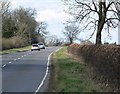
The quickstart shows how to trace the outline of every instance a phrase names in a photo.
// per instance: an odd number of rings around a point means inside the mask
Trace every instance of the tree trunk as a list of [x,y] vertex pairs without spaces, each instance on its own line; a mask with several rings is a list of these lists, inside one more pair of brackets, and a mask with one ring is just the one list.
[[96,44],[102,44],[101,39],[101,32],[102,31],[98,30],[96,36]]
[[102,45],[101,36],[102,38],[101,32],[102,34],[102,30],[104,26],[106,15],[106,9],[105,2],[99,2],[99,17],[97,29],[96,40],[96,44],[100,45],[101,43]]
[[102,20],[98,22],[98,28],[96,36],[96,44],[102,44],[101,37],[102,37],[101,32],[102,34],[102,28],[103,30],[105,20],[103,18]]
[[73,38],[69,38],[70,40],[70,44],[74,43],[73,42]]

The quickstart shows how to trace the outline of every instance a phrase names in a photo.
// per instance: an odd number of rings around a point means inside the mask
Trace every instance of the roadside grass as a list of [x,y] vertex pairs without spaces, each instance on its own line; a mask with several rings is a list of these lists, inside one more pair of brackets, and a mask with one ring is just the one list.
[[82,61],[80,62],[70,57],[67,53],[67,47],[64,47],[53,55],[54,62],[53,64],[55,69],[54,70],[54,82],[52,82],[56,85],[53,86],[53,90],[51,91],[56,92],[94,92],[98,91],[99,92],[98,86],[95,85],[94,82],[93,82],[89,79],[88,72],[86,71],[88,67],[84,64],[83,63]]
[[31,49],[31,46],[27,46],[22,48],[17,48],[6,50],[0,51],[0,54],[6,54],[18,52],[26,51]]

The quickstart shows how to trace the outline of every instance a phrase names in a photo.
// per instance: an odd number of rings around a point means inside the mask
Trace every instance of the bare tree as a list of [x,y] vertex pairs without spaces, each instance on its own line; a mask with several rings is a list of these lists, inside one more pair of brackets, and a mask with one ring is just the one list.
[[2,16],[7,15],[8,12],[10,7],[10,2],[6,1],[0,1],[0,3],[1,9],[0,9],[2,13]]
[[69,24],[65,26],[65,31],[63,31],[63,33],[69,41],[70,43],[71,45],[76,38],[77,40],[77,36],[80,32],[78,27],[74,24],[70,24],[69,26]]
[[45,22],[39,22],[38,25],[38,32],[37,30],[38,34],[46,35],[48,32],[46,31],[47,29],[47,23]]
[[15,25],[15,23],[12,19],[11,11],[10,6],[10,2],[6,1],[0,1],[1,8],[2,20],[2,37],[9,38],[14,36],[14,32],[16,28],[15,27],[14,23]]
[[46,44],[50,46],[57,46],[62,44],[63,41],[60,37],[59,39],[57,35],[49,35],[46,39]]
[[117,12],[119,12],[117,14],[119,18],[119,22],[118,29],[118,45],[120,45],[120,2],[117,2],[120,0],[116,0],[115,4]]
[[[94,35],[95,32],[97,32],[96,37],[96,44],[100,44],[102,43],[101,40],[101,34],[103,30],[103,28],[108,30],[108,34],[110,30],[110,28],[116,28],[118,24],[118,19],[119,21],[118,17],[117,13],[118,13],[116,9],[115,10],[114,0],[64,0],[66,5],[69,7],[69,13],[75,17],[75,22],[77,22],[83,26],[83,29],[81,30],[85,30],[89,29],[88,30],[92,29],[93,30],[93,34],[92,32],[91,36]],[[120,0],[116,1],[119,2],[119,1]]]
[[49,35],[47,39],[49,40],[47,40],[48,44],[48,45],[53,46],[58,38],[56,35],[51,35],[50,37]]
[[45,39],[48,34],[47,27],[48,26],[46,22],[39,22],[38,25],[37,32],[39,36],[39,40],[44,43],[45,43]]
[[13,13],[13,20],[15,21],[15,25],[17,29],[15,33],[16,36],[19,36],[27,42],[25,43],[31,43],[32,37],[32,33],[33,35],[35,31],[37,26],[37,23],[35,19],[36,11],[35,9],[28,8],[24,8],[20,7],[20,8],[14,10]]
[[118,0],[115,1],[115,5],[117,12],[117,14],[119,18],[119,22],[120,20],[120,1]]

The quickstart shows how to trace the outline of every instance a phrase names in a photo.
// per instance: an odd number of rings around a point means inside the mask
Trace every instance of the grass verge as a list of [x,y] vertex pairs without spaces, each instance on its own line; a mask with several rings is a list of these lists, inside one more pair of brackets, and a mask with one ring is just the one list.
[[88,68],[82,61],[78,61],[74,59],[67,54],[67,47],[64,47],[53,55],[53,63],[52,63],[54,67],[53,68],[52,79],[52,83],[53,85],[51,91],[54,92],[100,92],[101,90],[102,89],[91,80],[90,79],[88,75],[90,73],[86,70],[88,70]]
[[31,49],[31,46],[27,46],[22,48],[17,48],[6,50],[0,51],[0,54],[6,54],[18,52],[26,51]]

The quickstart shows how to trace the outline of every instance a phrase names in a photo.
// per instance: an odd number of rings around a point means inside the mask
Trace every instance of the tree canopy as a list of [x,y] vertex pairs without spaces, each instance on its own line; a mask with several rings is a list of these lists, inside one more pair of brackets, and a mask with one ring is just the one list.
[[22,40],[23,43],[24,41],[24,46],[28,45],[29,44],[39,42],[44,40],[44,36],[48,33],[47,30],[47,23],[45,22],[37,22],[36,19],[36,15],[37,13],[35,9],[30,8],[26,8],[20,7],[15,9],[11,9],[10,7],[10,3],[6,1],[0,1],[0,3],[2,7],[1,11],[2,15],[2,38],[11,39],[15,39],[12,37],[16,37],[20,39],[18,40]]
[[77,36],[80,32],[78,27],[74,24],[70,24],[69,26],[69,24],[65,26],[65,31],[63,33],[67,38],[69,41],[71,45],[76,38],[77,40]]

